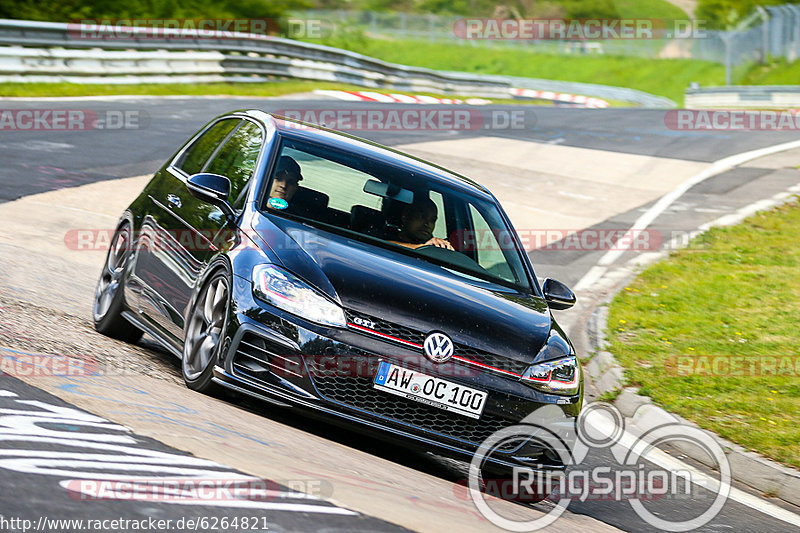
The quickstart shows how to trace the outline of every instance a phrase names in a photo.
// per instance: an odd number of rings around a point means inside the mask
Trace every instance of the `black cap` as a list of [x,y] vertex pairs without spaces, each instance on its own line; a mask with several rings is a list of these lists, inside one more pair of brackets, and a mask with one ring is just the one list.
[[299,181],[303,179],[300,166],[292,157],[286,156],[281,156],[277,164],[275,173],[276,175],[282,172],[288,172],[289,174],[293,174],[297,176]]

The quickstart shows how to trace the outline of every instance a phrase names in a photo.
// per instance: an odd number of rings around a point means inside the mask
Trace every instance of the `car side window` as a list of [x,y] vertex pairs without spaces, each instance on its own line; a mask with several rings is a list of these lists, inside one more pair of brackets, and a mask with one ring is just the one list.
[[507,230],[499,230],[493,229],[502,226],[489,224],[481,213],[474,205],[470,203],[469,210],[474,230],[475,248],[477,255],[477,261],[479,265],[491,273],[507,281],[517,281],[510,268],[504,253],[504,244],[506,248],[513,247],[507,234]]
[[249,121],[244,121],[240,127],[232,134],[225,144],[205,167],[204,171],[221,175],[231,179],[231,192],[229,198],[234,204],[252,176],[262,146],[263,134],[260,128],[255,124]]
[[195,140],[189,148],[184,151],[174,165],[190,176],[200,172],[208,159],[229,134],[241,121],[241,119],[224,119],[211,126],[202,136]]
[[441,193],[435,191],[431,191],[429,196],[436,206],[438,215],[433,232],[433,236],[445,239],[447,239],[446,217],[443,197]]

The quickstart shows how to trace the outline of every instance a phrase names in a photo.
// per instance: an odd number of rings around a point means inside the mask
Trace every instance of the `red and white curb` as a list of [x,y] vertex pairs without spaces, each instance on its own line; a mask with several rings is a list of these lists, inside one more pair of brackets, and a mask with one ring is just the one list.
[[610,105],[607,101],[597,98],[589,97],[578,95],[563,93],[558,93],[550,91],[542,91],[530,89],[512,88],[510,92],[512,96],[520,98],[549,100],[557,102],[561,102],[572,103],[582,107],[591,108],[606,108]]
[[420,95],[411,95],[395,93],[382,93],[370,91],[317,90],[313,90],[314,94],[332,97],[340,100],[382,103],[428,104],[453,104],[486,105],[492,101],[479,98],[472,98],[464,100],[447,98],[442,98]]
[[[430,104],[452,104],[485,105],[492,102],[489,100],[478,98],[470,98],[465,100],[419,95],[411,95],[396,93],[384,93],[369,91],[318,90],[313,90],[314,94],[331,97],[342,100],[381,103]],[[531,89],[513,88],[508,91],[514,97],[528,99],[540,99],[573,104],[580,107],[591,108],[606,108],[610,105],[607,101],[597,98],[571,94],[548,91],[540,91]]]

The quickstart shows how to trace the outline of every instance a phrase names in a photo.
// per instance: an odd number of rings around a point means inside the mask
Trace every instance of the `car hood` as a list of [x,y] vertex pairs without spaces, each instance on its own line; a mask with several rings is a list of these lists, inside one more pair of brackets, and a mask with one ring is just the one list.
[[264,215],[251,219],[252,228],[271,254],[277,256],[284,267],[304,279],[335,300],[352,313],[361,313],[424,333],[439,331],[446,333],[457,343],[525,362],[532,362],[548,341],[553,331],[553,321],[544,299],[492,284],[472,281],[439,266],[405,254],[376,246],[288,219]]

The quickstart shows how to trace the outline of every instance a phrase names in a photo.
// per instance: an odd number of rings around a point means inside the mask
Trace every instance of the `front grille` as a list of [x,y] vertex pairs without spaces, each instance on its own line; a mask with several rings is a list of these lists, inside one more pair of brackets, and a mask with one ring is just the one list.
[[[498,369],[522,375],[528,367],[529,363],[484,351],[462,344],[454,343],[454,356],[459,357]],[[370,328],[379,333],[391,336],[400,340],[417,344],[423,346],[426,333],[393,323],[379,318],[347,310],[347,322],[363,325],[363,321],[371,322],[374,327]]]
[[376,358],[370,358],[366,364],[370,375],[346,376],[333,376],[318,365],[317,361],[311,358],[306,358],[306,364],[319,394],[331,401],[404,424],[478,445],[496,431],[514,424],[516,422],[494,415],[485,413],[477,420],[392,395],[373,388],[373,377],[376,373],[379,362]]
[[355,323],[362,326],[363,322],[359,324],[359,321],[367,321],[372,323],[373,327],[369,328],[377,332],[397,338],[407,342],[412,342],[422,346],[424,340],[425,334],[421,332],[402,326],[393,323],[379,318],[359,313],[355,313],[351,311],[347,311],[347,321]]
[[521,361],[479,350],[460,344],[456,344],[454,355],[458,356],[490,366],[494,368],[522,375],[528,367],[529,363]]

